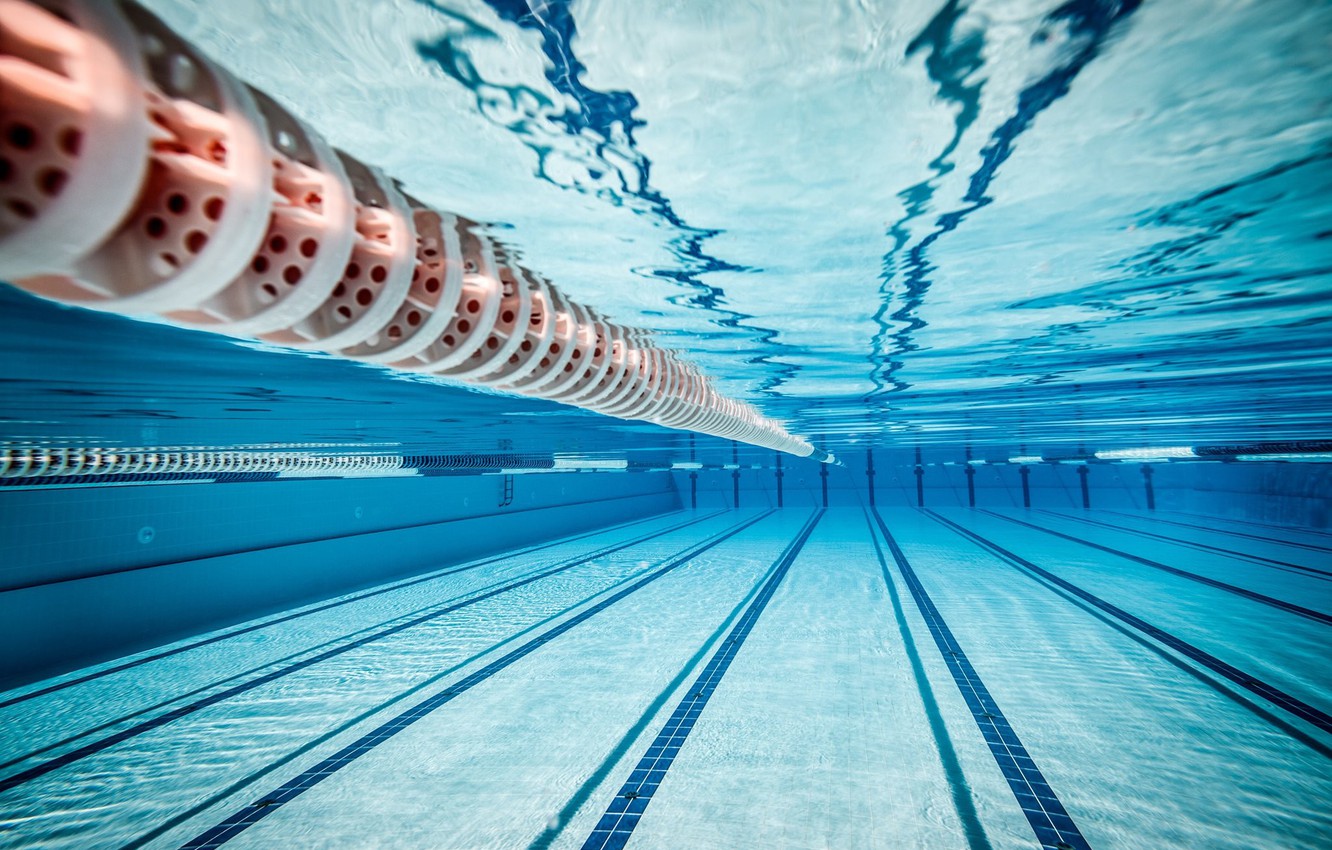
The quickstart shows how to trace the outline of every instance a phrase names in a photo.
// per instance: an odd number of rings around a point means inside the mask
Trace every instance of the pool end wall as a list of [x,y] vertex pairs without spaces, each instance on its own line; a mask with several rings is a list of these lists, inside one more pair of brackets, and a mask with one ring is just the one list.
[[[1267,462],[1175,462],[1150,464],[1154,509],[1316,529],[1332,528],[1332,464]],[[1022,469],[1027,469],[1027,486],[1032,509],[1083,510],[1079,465],[1042,463],[1025,466],[1014,464],[977,464],[971,479],[976,508],[1023,509]],[[873,499],[880,506],[967,507],[970,503],[966,462],[922,466],[919,491],[914,464],[895,464],[888,459],[876,462]],[[737,485],[742,509],[778,506],[778,470],[769,463],[760,469],[699,469],[692,480],[688,471],[674,472],[684,506],[689,508],[693,492],[699,508],[734,507]],[[1085,467],[1089,508],[1128,511],[1149,511],[1142,463],[1097,463]],[[815,462],[787,460],[781,470],[781,501],[785,507],[809,508],[822,503],[823,472]],[[861,457],[848,454],[843,466],[827,467],[828,503],[831,507],[869,504],[868,470]]]

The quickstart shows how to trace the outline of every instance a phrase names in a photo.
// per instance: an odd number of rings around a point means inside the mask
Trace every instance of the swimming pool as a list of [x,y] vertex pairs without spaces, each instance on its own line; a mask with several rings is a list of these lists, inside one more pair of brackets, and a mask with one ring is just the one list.
[[[427,270],[425,221],[457,255],[485,260],[468,278],[520,281],[536,353],[476,331],[475,350],[514,345],[483,369],[453,351],[408,357],[391,333],[323,347],[228,313],[230,337],[181,307],[133,311],[21,275],[0,288],[0,382],[0,847],[520,847],[1316,848],[1332,844],[1332,513],[1328,214],[1332,6],[1306,3],[1000,2],[757,4],[408,0],[220,4],[144,1],[181,40],[268,96],[260,125],[322,136],[385,192],[384,207],[358,194],[365,221],[409,197],[417,250],[391,273]],[[9,195],[30,138],[3,103],[0,267],[42,256],[9,236],[42,217]],[[57,65],[25,40],[24,0],[0,6],[0,53]],[[566,389],[536,393],[552,339],[568,342]],[[426,326],[458,332],[442,300]],[[577,379],[572,351],[603,365]],[[539,331],[538,305],[565,324]],[[180,131],[175,112],[153,132]]]
[[[680,512],[437,571],[197,637],[6,694],[5,791],[14,846],[332,846],[359,847],[614,846],[605,812],[642,813],[614,825],[637,846],[1032,846],[1032,825],[1061,828],[1047,846],[1317,846],[1328,831],[1327,714],[1316,731],[1253,691],[1278,688],[1297,701],[1326,707],[1329,693],[1322,653],[1328,604],[1326,538],[1308,534],[1286,543],[1255,541],[1230,524],[1202,536],[1153,517],[1092,513],[835,508]],[[1232,548],[1226,557],[1187,548],[1199,535]],[[1232,664],[1244,677],[1239,685],[1206,664]],[[1166,639],[1192,647],[1188,661]]]

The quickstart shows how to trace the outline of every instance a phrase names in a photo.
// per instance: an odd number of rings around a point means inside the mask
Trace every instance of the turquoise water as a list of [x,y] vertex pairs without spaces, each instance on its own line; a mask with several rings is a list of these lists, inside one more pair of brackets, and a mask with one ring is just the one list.
[[482,221],[563,289],[619,320],[659,329],[733,391],[790,422],[792,431],[834,444],[870,437],[909,443],[1164,445],[1326,438],[1330,245],[1327,230],[1332,71],[1325,59],[1332,12],[1326,3],[1170,2],[823,3],[673,3],[648,10],[624,3],[461,2],[216,4],[162,0],[151,5],[235,72],[277,97],[347,150],[398,177],[419,197]]
[[[1210,671],[1187,663],[1103,606],[1111,605],[1304,704],[1332,707],[1325,652],[1327,622],[1278,608],[1273,600],[1331,611],[1326,536],[1295,535],[1289,544],[1246,541],[1224,522],[1204,538],[1234,546],[1225,558],[1143,539],[1137,530],[1173,531],[1159,518],[942,510],[936,519],[906,508],[879,512],[902,560],[893,555],[874,514],[854,507],[827,510],[680,512],[502,557],[455,566],[180,642],[4,694],[1,760],[5,763],[5,846],[78,847],[235,847],[595,847],[598,826],[677,705],[706,700],[632,835],[633,847],[1034,847],[1033,830],[982,730],[998,716],[1020,739],[1025,759],[1076,824],[1061,840],[1074,847],[1314,848],[1332,836],[1332,737]],[[949,671],[960,656],[988,694],[987,713],[972,712]],[[1167,561],[1187,576],[1093,550],[1087,542]],[[929,625],[944,622],[957,654],[938,652]],[[698,683],[730,646],[734,658],[710,688]],[[1028,567],[968,541],[960,527],[1020,557]],[[1100,603],[1037,576],[1029,567],[1046,570]],[[1253,557],[1280,558],[1303,569],[1277,570]],[[1023,523],[1081,538],[1082,543],[1033,532]],[[757,617],[736,641],[737,628],[757,607]],[[240,817],[245,829],[214,829]]]
[[[339,146],[393,175],[422,200],[472,217],[571,295],[623,323],[656,329],[734,393],[830,450],[863,444],[992,447],[992,457],[1128,447],[1325,439],[1329,410],[1329,309],[1332,69],[1325,60],[1332,10],[1325,2],[1078,2],[746,4],[676,3],[646,11],[624,3],[435,2],[218,4],[161,0],[148,5],[230,70],[276,97]],[[10,305],[6,292],[5,352],[44,391],[98,368],[68,337],[143,340],[95,383],[117,412],[73,433],[135,427],[172,431],[164,415],[190,419],[191,445],[273,442],[254,435],[299,419],[292,432],[357,430],[406,444],[470,439],[470,428],[442,426],[437,408],[475,407],[479,415],[542,413],[544,438],[580,447],[578,433],[608,433],[609,446],[680,451],[681,436],[514,401],[440,395],[427,387],[389,385],[373,370],[259,357],[198,336]],[[217,363],[174,394],[150,364],[167,345],[190,361]],[[22,394],[11,408],[18,434],[41,434],[59,400]],[[397,404],[391,414],[358,404],[364,396]],[[114,404],[118,395],[158,397],[157,404]]]
[[[165,470],[108,477],[0,474],[0,707],[0,848],[652,848],[1320,848],[1332,846],[1332,465],[1332,61],[1332,3],[1277,0],[647,3],[496,0],[145,1],[216,60],[427,203],[464,215],[568,294],[699,364],[720,386],[845,461],[830,467],[699,436],[306,353],[55,305],[0,284],[0,448],[61,457],[173,453]],[[244,451],[255,465],[237,473],[192,473],[182,452]],[[302,473],[280,465],[294,453],[327,464]]]

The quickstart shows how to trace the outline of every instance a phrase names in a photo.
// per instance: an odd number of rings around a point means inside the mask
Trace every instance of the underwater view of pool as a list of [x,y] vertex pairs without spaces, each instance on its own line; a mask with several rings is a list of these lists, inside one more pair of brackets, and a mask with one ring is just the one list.
[[0,0],[0,775],[0,848],[794,848],[1315,850],[1332,844],[1332,3],[1288,0],[863,0],[637,3],[614,0]]

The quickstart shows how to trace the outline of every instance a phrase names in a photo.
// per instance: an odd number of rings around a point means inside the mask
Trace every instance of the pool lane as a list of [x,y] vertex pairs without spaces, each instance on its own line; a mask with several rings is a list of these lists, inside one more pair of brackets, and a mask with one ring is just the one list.
[[[759,522],[692,559],[660,566],[661,576],[586,619],[567,618],[555,638],[430,712],[297,798],[270,813],[226,844],[227,848],[271,847],[303,834],[322,846],[365,847],[390,837],[394,848],[495,846],[522,847],[534,839],[572,793],[593,773],[610,748],[690,662],[702,664],[699,646],[721,636],[727,618],[738,617],[785,544],[789,543],[809,514],[768,516]],[[209,814],[230,815],[253,807],[235,807],[273,797],[276,786],[245,792]],[[200,827],[223,819],[203,816],[189,829],[168,835],[185,841],[206,834]],[[153,846],[180,846],[180,841]]]
[[206,696],[208,692],[253,676],[270,665],[291,662],[434,605],[493,585],[517,575],[535,573],[608,545],[613,546],[630,536],[660,533],[708,515],[679,512],[482,559],[379,586],[175,644],[12,693],[0,707],[0,777],[15,773],[17,760],[54,748],[68,749],[78,738],[123,725],[141,715],[161,713],[178,701]]
[[918,576],[878,512],[873,511],[875,521],[912,596],[963,698],[1042,848],[1049,850],[1090,850],[1090,846],[978,674],[941,614],[921,584]]
[[1220,534],[1273,546],[1295,548],[1320,553],[1323,557],[1332,558],[1332,543],[1315,540],[1318,532],[1293,528],[1257,533],[1253,530],[1239,530],[1223,520],[1213,520],[1197,517],[1192,521],[1185,521],[1164,517],[1157,514],[1143,514],[1104,510],[1101,514],[1129,520],[1147,527],[1171,526],[1211,536]]
[[[498,596],[309,668],[91,757],[85,766],[55,772],[1,798],[0,846],[174,848],[239,814],[228,850],[282,846],[430,848],[459,847],[579,848],[707,661],[771,579],[782,550],[797,538],[808,511],[779,512],[582,620],[578,619],[651,574],[652,567],[757,513],[732,513]],[[630,847],[958,847],[1030,850],[1033,835],[904,582],[900,600],[920,657],[914,666],[904,645],[862,512],[835,508],[821,521],[757,618],[634,832]],[[1332,834],[1332,762],[1263,718],[1257,702],[1090,604],[912,509],[881,512],[924,592],[1091,847],[1305,848]],[[1054,573],[1081,559],[1077,583],[1113,579],[1094,589],[1134,612],[1132,600],[1151,600],[1154,617],[1178,616],[1188,624],[1193,608],[1225,614],[1218,598],[1322,630],[1327,627],[1140,564],[1121,585],[1107,554],[983,515],[968,519],[1019,556]],[[965,787],[943,762],[913,668],[927,675]],[[958,795],[973,799],[983,834],[967,836]]]
[[1014,509],[1001,509],[993,512],[1043,526],[1076,537],[1095,541],[1131,555],[1160,561],[1194,573],[1326,613],[1332,612],[1332,577],[1305,569],[1273,565],[1215,547],[1211,550],[1144,536],[1117,524],[1093,524],[1062,514]]
[[581,850],[619,850],[626,844],[674,761],[747,638],[823,515],[822,509],[815,513],[779,557],[760,589],[728,632],[703,670],[691,685],[617,793],[583,845]]
[[334,735],[428,688],[445,686],[524,633],[573,614],[649,569],[652,564],[742,520],[735,514],[704,520],[700,525],[669,533],[571,570],[536,581],[314,664],[124,741],[0,795],[0,806],[22,818],[21,833],[33,841],[67,835],[64,846],[87,847],[91,835],[99,846],[129,839],[263,767],[297,757],[311,741]]
[[1332,531],[1289,525],[1283,525],[1236,518],[1158,510],[1147,515],[1153,518],[1178,521],[1187,524],[1198,524],[1209,528],[1214,527],[1219,530],[1230,529],[1240,529],[1252,533],[1256,532],[1270,537],[1275,536],[1279,537],[1288,535],[1325,548],[1332,548]]
[[529,556],[539,552],[585,543],[601,537],[612,536],[630,528],[671,521],[688,513],[680,510],[615,525],[501,553],[417,575],[318,603],[209,633],[202,637],[192,638],[47,680],[17,688],[0,695],[0,710],[57,692],[178,655],[298,619],[308,617],[371,597],[398,592],[415,585],[437,581],[443,577]]
[[299,658],[287,657],[271,669],[253,668],[234,682],[203,695],[191,691],[193,699],[171,707],[152,706],[165,709],[142,719],[137,711],[116,729],[94,729],[105,734],[89,736],[59,754],[42,758],[0,777],[0,793],[150,731],[182,719],[194,713],[362,647],[448,615],[467,607],[561,573],[602,557],[639,545],[669,532],[686,528],[702,520],[689,520],[583,554],[474,591],[409,614],[391,623],[382,623],[354,635],[347,635]]
[[1041,575],[1134,629],[1328,735],[1332,735],[1332,677],[1327,664],[1326,646],[1332,634],[1329,626],[1123,559],[1106,556],[1080,544],[1039,534],[978,512],[958,510],[935,514],[967,538],[1016,559],[1017,565]]
[[[983,833],[972,844],[955,809],[949,779],[941,763],[897,627],[863,513],[859,509],[832,508],[814,532],[700,716],[629,841],[630,849],[822,847],[889,848],[915,847],[982,848],[991,846]],[[623,787],[653,738],[649,734],[618,768],[595,805],[586,806],[567,830],[576,841],[556,842],[554,848],[576,850],[602,819],[607,797]],[[991,823],[1001,836],[1009,828],[1025,833],[1026,844],[993,844],[1029,848],[1032,835],[1010,795]],[[988,772],[978,787],[1008,793],[991,758],[978,766]]]
[[[1212,850],[1315,847],[1332,831],[1332,816],[1323,803],[1332,793],[1332,761],[1258,715],[1225,685],[1081,599],[1018,569],[943,525],[926,521],[916,510],[883,511],[891,530],[979,675],[1093,847],[1206,847]],[[976,726],[965,703],[939,686],[937,693],[950,729]],[[935,681],[950,681],[938,654],[924,658]],[[1035,558],[1042,545],[1029,540],[1022,553]],[[963,750],[964,765],[975,765]]]
[[1243,587],[1175,567],[1160,561],[1136,555],[1094,541],[1085,532],[1081,535],[1071,534],[1012,515],[989,510],[981,510],[983,514],[996,517],[1029,529],[1084,545],[1105,553],[1226,591],[1281,610],[1327,625],[1332,625],[1332,615],[1260,593]]

